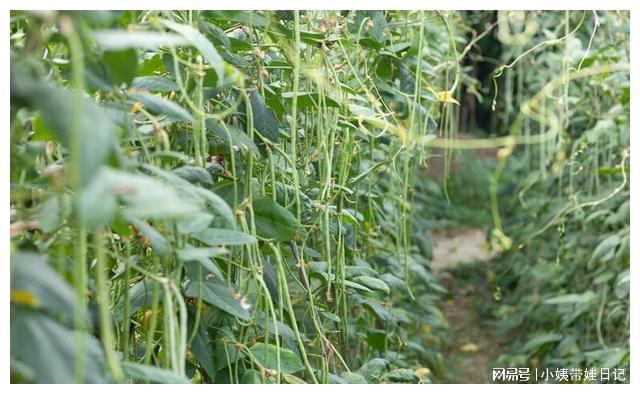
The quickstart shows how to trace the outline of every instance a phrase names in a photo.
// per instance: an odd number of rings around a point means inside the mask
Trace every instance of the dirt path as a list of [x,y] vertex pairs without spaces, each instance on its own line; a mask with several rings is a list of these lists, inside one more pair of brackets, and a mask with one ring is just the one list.
[[[500,351],[499,341],[496,337],[493,330],[479,314],[479,304],[485,295],[486,289],[482,278],[469,278],[461,275],[460,267],[469,264],[481,264],[492,257],[485,243],[485,230],[477,229],[442,231],[430,234],[437,243],[433,253],[433,268],[440,277],[443,283],[450,291],[450,298],[443,304],[443,312],[449,324],[451,335],[451,341],[444,354],[448,364],[451,383],[489,383],[491,375],[491,364]],[[473,270],[474,275],[482,271]]]

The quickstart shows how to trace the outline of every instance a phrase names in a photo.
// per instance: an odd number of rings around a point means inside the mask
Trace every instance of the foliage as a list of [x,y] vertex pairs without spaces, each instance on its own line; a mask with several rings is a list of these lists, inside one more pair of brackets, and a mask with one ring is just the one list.
[[[498,13],[495,23],[465,12],[407,11],[122,11],[11,12],[11,375],[18,382],[297,383],[420,383],[443,381],[443,358],[439,349],[447,326],[438,304],[445,291],[429,268],[430,246],[425,231],[441,218],[482,223],[487,217],[457,210],[475,200],[492,214],[491,244],[500,254],[489,273],[501,299],[494,312],[505,332],[521,332],[505,361],[511,365],[571,363],[620,366],[629,364],[629,211],[627,169],[629,124],[628,13],[598,12],[599,24],[588,27],[588,12]],[[508,131],[477,140],[456,139],[464,93],[474,95],[497,111],[493,122]],[[477,45],[485,36],[500,40],[503,50],[484,88],[465,62],[466,56],[482,56]],[[497,162],[468,171],[455,166],[457,149],[496,148]],[[422,181],[432,155],[436,147],[443,156],[443,185]]]
[[[423,136],[434,133],[443,109],[451,104],[438,102],[437,92],[445,90],[450,67],[431,67],[454,56],[449,43],[437,41],[460,19],[454,14],[367,11],[361,12],[127,11],[123,12],[13,12],[11,23],[11,97],[12,273],[12,375],[19,381],[242,382],[413,382],[437,379],[443,366],[437,331],[445,326],[437,304],[441,290],[428,268],[426,254],[412,242],[412,199],[416,165],[424,158]],[[40,342],[27,339],[49,337],[53,346],[43,353]],[[374,360],[384,360],[384,369],[374,374],[368,366]],[[54,377],[41,371],[53,362],[60,370]],[[27,284],[19,278],[37,275],[40,280]],[[412,370],[429,369],[419,377]]]

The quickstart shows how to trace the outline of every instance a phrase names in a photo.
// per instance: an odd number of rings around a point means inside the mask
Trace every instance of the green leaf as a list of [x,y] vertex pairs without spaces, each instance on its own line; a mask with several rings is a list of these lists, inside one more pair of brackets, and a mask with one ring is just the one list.
[[189,25],[179,24],[169,20],[162,20],[164,25],[185,37],[188,41],[198,49],[202,54],[207,63],[211,65],[215,71],[218,77],[218,85],[220,85],[225,75],[225,71],[223,59],[220,56],[215,48],[207,38],[198,31]]
[[141,102],[144,106],[144,108],[153,114],[160,115],[166,115],[175,120],[180,121],[193,122],[192,114],[174,101],[168,100],[159,96],[140,92],[129,92],[128,97],[133,100]]
[[579,294],[568,294],[550,298],[546,300],[542,303],[548,305],[569,304],[579,304],[586,303],[591,301],[595,298],[595,294],[591,291],[586,291],[585,293]]
[[372,313],[382,321],[386,323],[390,323],[394,321],[394,317],[378,302],[370,299],[361,300],[361,304],[368,308]]
[[[373,291],[372,290],[365,286],[359,283],[348,280],[344,281],[345,286],[347,286],[367,293],[371,293]],[[335,275],[332,274],[332,280],[335,280]],[[324,274],[323,276],[326,281],[326,275],[328,274]]]
[[231,124],[222,126],[220,126],[212,120],[206,120],[206,126],[208,130],[212,130],[217,137],[227,144],[249,150],[255,154],[260,156],[260,152],[254,142],[250,139],[248,135]]
[[[305,93],[299,92],[297,95],[297,106],[300,108],[319,108],[321,98],[319,94],[315,93]],[[333,98],[325,95],[324,98],[324,103],[327,107],[336,108],[341,108],[340,103]],[[286,92],[282,94],[282,98],[288,101],[292,100],[294,96],[294,92]]]
[[33,373],[35,383],[73,383],[76,377],[74,363],[69,360],[75,360],[76,352],[76,338],[81,337],[84,343],[84,348],[86,352],[84,364],[84,383],[103,383],[107,380],[104,371],[104,358],[100,344],[94,337],[71,330],[40,313],[22,308],[11,311],[10,328],[11,341],[10,346],[11,357],[30,369]]
[[[85,223],[93,224],[98,223],[109,224],[114,214],[111,206],[116,198],[124,204],[124,217],[131,215],[138,218],[163,219],[178,219],[188,217],[201,212],[202,199],[196,198],[189,198],[180,194],[177,190],[158,179],[145,175],[133,174],[105,167],[101,170],[92,183],[80,196],[80,204],[82,216]],[[104,217],[108,213],[108,217]]]
[[37,219],[40,224],[40,227],[43,232],[51,232],[57,229],[66,218],[71,211],[71,199],[69,195],[60,193],[62,194],[53,195],[44,200],[37,215]]
[[253,11],[222,10],[220,11],[212,11],[210,12],[214,18],[227,22],[231,21],[250,25],[256,27],[263,27],[269,25],[269,20],[268,18]]
[[154,281],[150,279],[145,279],[138,282],[128,289],[130,302],[129,316],[125,316],[125,301],[124,296],[120,298],[114,309],[115,316],[120,320],[127,318],[146,307],[152,305],[154,287],[156,288],[159,304],[163,301],[164,288]]
[[250,347],[250,351],[255,358],[262,366],[279,372],[291,374],[304,369],[304,366],[298,356],[291,350],[280,347],[280,370],[278,371],[277,364],[277,349],[276,345],[259,342]]
[[297,377],[293,375],[288,374],[284,373],[286,374],[282,374],[282,379],[288,384],[307,384],[304,380]]
[[610,260],[614,256],[615,248],[619,245],[621,240],[619,234],[613,234],[600,242],[594,250],[588,264],[591,266],[592,264]]
[[368,288],[374,290],[378,290],[388,294],[390,293],[390,289],[386,283],[379,279],[368,276],[359,276],[353,279],[355,281],[362,284]]
[[405,368],[400,368],[389,372],[386,376],[389,382],[396,383],[419,383],[420,379],[413,370]]
[[190,382],[186,377],[182,377],[169,370],[159,368],[128,361],[121,362],[121,364],[123,371],[128,378],[138,383],[146,383],[144,382],[167,384],[189,384]]
[[263,97],[256,91],[252,91],[249,96],[253,117],[254,128],[263,136],[273,142],[277,143],[279,139],[279,130],[277,120],[271,109],[267,107]]
[[[76,93],[52,87],[45,83],[30,80],[23,75],[11,74],[12,85],[11,98],[18,98],[24,101],[34,109],[40,111],[40,116],[47,129],[55,133],[67,149],[71,148],[72,133],[77,115],[80,132],[80,180],[83,185],[87,184],[105,161],[112,150],[116,141],[116,131],[114,123],[106,113],[103,108],[85,98],[78,99]],[[11,71],[24,65],[11,63]],[[17,84],[22,84],[18,89]]]
[[189,261],[197,261],[202,259],[206,259],[212,257],[217,257],[228,253],[228,249],[220,247],[200,248],[192,247],[188,244],[187,247],[176,250],[176,253],[179,260],[184,262]]
[[542,334],[537,334],[527,341],[521,349],[522,352],[528,352],[532,350],[537,350],[541,346],[548,343],[561,341],[564,335],[552,333],[540,333]]
[[249,234],[234,230],[211,228],[206,229],[198,232],[191,235],[193,238],[210,246],[231,245],[243,245],[257,242],[256,238]]
[[55,140],[56,136],[54,132],[47,127],[40,115],[38,115],[33,118],[32,125],[34,133],[30,140],[34,141],[44,141]]
[[387,370],[389,366],[389,361],[385,359],[379,358],[375,358],[363,364],[359,371],[360,374],[363,375],[368,382],[376,382],[380,380],[380,379]]
[[171,248],[170,244],[162,234],[152,226],[145,222],[130,214],[125,214],[125,219],[131,224],[136,227],[138,231],[148,238],[153,248],[153,252],[159,256],[165,256]]
[[225,200],[212,191],[204,188],[193,185],[187,181],[176,175],[158,168],[152,165],[146,164],[142,165],[142,167],[151,173],[158,176],[166,181],[176,188],[180,190],[184,195],[194,199],[202,200],[206,206],[212,209],[220,215],[233,228],[235,228],[235,219],[230,207]]
[[352,372],[346,372],[346,371],[341,373],[340,377],[345,380],[348,384],[367,384],[366,380],[361,374]]
[[[242,295],[233,289],[227,286],[226,283],[216,278],[209,280],[205,280],[202,287],[202,299],[208,303],[240,319],[245,320],[249,319],[249,306],[241,301]],[[197,281],[190,280],[185,293],[188,297],[197,298],[199,293],[199,285]]]
[[[11,269],[11,301],[27,307],[41,308],[53,313],[59,313],[70,321],[73,314],[74,303],[75,297],[73,291],[66,281],[44,261],[39,254],[27,252],[18,252],[10,257]],[[28,296],[27,299],[15,297],[19,295]]]
[[77,203],[78,205],[79,217],[88,231],[100,227],[110,225],[116,214],[118,206],[116,195],[106,173],[103,169],[96,174],[91,182],[79,192]]
[[213,185],[213,179],[211,175],[208,171],[201,167],[189,166],[181,166],[183,167],[176,168],[172,170],[172,173],[177,175],[191,183],[196,184],[198,183],[206,185]]
[[173,81],[167,78],[159,76],[143,76],[134,78],[131,86],[137,89],[158,92],[168,92],[177,91],[179,88],[177,84]]
[[103,55],[103,59],[109,70],[111,75],[112,82],[117,85],[123,84],[130,85],[136,75],[138,67],[138,56],[136,50],[131,48],[115,51],[105,51]]
[[200,324],[196,335],[191,345],[191,350],[198,362],[212,380],[216,375],[215,360],[211,343],[207,335],[207,331],[204,325]]
[[283,242],[291,240],[295,238],[299,229],[299,223],[293,214],[285,208],[276,203],[269,196],[262,196],[253,200],[253,208],[255,216],[255,221],[257,234],[264,238],[273,239],[277,241]]
[[263,379],[260,373],[260,372],[257,371],[253,369],[245,369],[240,380],[240,384],[262,384]]
[[202,31],[206,34],[218,45],[228,49],[231,46],[229,38],[221,28],[214,24],[204,21],[200,21],[199,25]]

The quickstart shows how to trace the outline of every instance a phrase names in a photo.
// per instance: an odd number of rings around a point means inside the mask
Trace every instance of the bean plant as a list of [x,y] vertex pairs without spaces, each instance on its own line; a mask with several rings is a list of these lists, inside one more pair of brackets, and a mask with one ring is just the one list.
[[[468,13],[429,11],[12,11],[10,20],[11,278],[11,379],[16,382],[57,383],[425,383],[444,382],[443,336],[448,327],[439,306],[446,291],[430,268],[431,247],[424,232],[427,206],[451,200],[458,186],[448,183],[458,150],[498,148],[496,169],[488,180],[489,242],[500,255],[493,268],[496,291],[510,294],[494,312],[512,329],[526,327],[524,352],[545,363],[543,347],[552,345],[578,363],[606,358],[613,366],[628,361],[629,269],[628,137],[629,133],[628,14],[609,12],[497,13],[497,19],[470,26]],[[458,140],[464,95],[473,92],[499,115],[493,135]],[[484,39],[497,37],[505,48],[484,87],[466,64]],[[424,193],[426,168],[435,154],[444,157],[442,196]],[[504,187],[516,187],[517,199],[504,198]],[[528,363],[520,356],[504,355],[509,363]]]

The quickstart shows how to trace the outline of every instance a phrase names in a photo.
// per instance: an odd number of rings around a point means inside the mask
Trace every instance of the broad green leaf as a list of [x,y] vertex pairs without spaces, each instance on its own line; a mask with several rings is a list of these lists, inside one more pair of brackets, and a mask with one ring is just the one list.
[[374,382],[378,381],[384,374],[387,370],[389,366],[389,361],[385,359],[379,358],[375,358],[368,361],[359,369],[359,373],[369,382]]
[[216,278],[221,280],[225,278],[225,276],[220,269],[216,263],[212,259],[208,258],[202,258],[195,260],[186,260],[184,265],[188,278],[193,281],[197,281],[199,277],[203,280],[208,280]]
[[[298,107],[303,108],[319,108],[321,102],[321,98],[319,94],[315,93],[297,93],[297,103]],[[329,96],[324,96],[324,103],[327,107],[336,108],[341,108],[340,102]],[[286,92],[281,94],[285,100],[290,101],[294,98],[294,92]]]
[[542,334],[537,334],[527,341],[520,351],[527,352],[538,349],[541,346],[548,343],[561,341],[564,335],[552,333],[540,333]]
[[210,11],[211,15],[216,19],[221,20],[227,22],[231,21],[245,24],[256,27],[264,27],[269,24],[269,20],[266,16],[259,14],[255,11],[220,10],[222,11]]
[[135,227],[141,233],[148,239],[151,244],[153,248],[153,252],[159,256],[163,256],[167,254],[171,247],[169,243],[163,235],[151,225],[131,214],[126,215],[125,213],[125,219]]
[[417,383],[421,380],[412,369],[404,368],[400,368],[390,372],[385,376],[388,381],[394,383]]
[[159,76],[143,76],[134,78],[132,83],[132,87],[137,89],[150,91],[153,92],[168,92],[177,91],[179,88],[177,84],[173,81],[167,78]]
[[190,182],[196,184],[213,185],[213,179],[211,175],[208,171],[201,167],[189,166],[182,166],[172,170],[172,174],[173,173]]
[[207,38],[198,31],[189,25],[179,24],[169,20],[162,20],[164,25],[185,37],[188,41],[198,49],[202,54],[207,63],[213,67],[218,77],[218,85],[224,79],[225,73],[224,63],[222,59],[215,48]]
[[345,275],[349,278],[353,278],[359,276],[369,276],[373,277],[378,275],[377,271],[370,267],[365,265],[356,265],[352,266],[345,266]]
[[299,229],[299,223],[293,214],[285,208],[275,202],[269,196],[262,196],[253,200],[253,207],[257,234],[262,237],[276,240],[282,242],[288,241],[295,238]]
[[220,125],[211,120],[206,120],[206,126],[208,130],[210,130],[225,143],[239,148],[248,149],[257,155],[261,154],[254,142],[250,139],[248,135],[231,124],[227,125]]
[[[125,217],[132,215],[140,219],[178,219],[194,215],[201,211],[203,203],[202,199],[185,197],[174,188],[160,180],[149,176],[129,173],[105,167],[96,176],[89,188],[83,191],[80,197],[81,212],[86,223],[109,224],[115,212],[111,207],[116,198],[124,204],[123,210]],[[98,219],[94,218],[98,214]]]
[[231,245],[243,245],[257,242],[256,238],[248,234],[239,231],[233,230],[213,228],[208,228],[191,235],[193,238],[210,246]]
[[[349,382],[345,379],[337,375],[330,373],[328,375],[328,383],[331,384],[348,384]],[[366,384],[366,380],[364,383]]]
[[201,259],[206,259],[212,257],[217,257],[228,253],[228,249],[221,247],[198,248],[189,246],[185,247],[186,248],[177,249],[176,252],[178,259],[184,262],[189,261],[197,261]]
[[44,200],[37,215],[37,219],[40,224],[40,229],[45,232],[50,232],[56,230],[66,218],[72,210],[70,195],[61,193],[56,195],[53,195]]
[[[158,302],[162,303],[164,296],[164,288],[158,283],[150,279],[145,279],[138,282],[129,288],[130,306],[129,312],[130,316],[143,309],[152,305],[153,299],[153,292],[157,291]],[[116,305],[114,309],[115,315],[120,320],[126,319],[129,316],[125,316],[125,301],[124,297],[121,297]]]
[[198,362],[208,375],[210,378],[214,378],[216,373],[215,362],[212,346],[208,337],[206,327],[202,324],[200,324],[196,335],[191,345],[191,350]]
[[103,55],[103,59],[110,72],[112,82],[117,85],[123,84],[130,85],[137,72],[138,66],[138,56],[136,50],[133,48],[130,48],[117,51],[105,51]]
[[273,142],[277,143],[279,139],[279,130],[277,120],[271,109],[267,107],[263,97],[256,91],[252,91],[249,96],[253,117],[254,128],[263,136]]
[[129,361],[125,361],[121,363],[123,371],[127,377],[135,383],[144,383],[148,382],[150,383],[173,384],[189,384],[190,382],[186,377],[182,377],[176,374],[172,371]]
[[130,92],[128,95],[130,99],[143,103],[145,109],[154,114],[161,115],[166,115],[177,121],[193,122],[192,114],[175,102],[156,95],[139,92]]
[[214,24],[205,21],[201,21],[199,25],[201,30],[211,38],[212,38],[215,43],[216,44],[225,48],[229,48],[231,44],[229,38],[221,28]]
[[72,91],[51,86],[47,83],[33,80],[28,71],[26,66],[12,59],[11,66],[11,100],[19,101],[40,112],[40,116],[46,128],[55,134],[67,149],[71,149],[72,139],[72,133],[76,126],[79,132],[80,146],[80,182],[85,186],[93,177],[113,149],[116,142],[116,129],[114,123],[102,107]]
[[339,324],[342,320],[340,317],[333,313],[324,311],[320,311],[320,313],[321,315],[329,320]]
[[388,294],[390,293],[390,289],[386,283],[379,279],[368,276],[358,276],[353,279],[354,281],[362,284],[368,288],[374,290],[378,290]]
[[277,349],[276,345],[258,342],[249,349],[254,357],[263,367],[278,371],[278,372],[292,374],[305,368],[302,363],[297,354],[286,348],[280,348],[280,371],[277,367]]
[[[288,325],[278,320],[277,323],[278,333],[282,341],[280,345],[285,347],[299,355],[299,350],[295,334],[292,328]],[[272,336],[275,335],[275,331],[273,327],[273,321],[271,316],[261,311],[256,311],[256,322],[261,328],[266,330],[268,325],[269,332]]]
[[608,355],[604,360],[602,364],[602,368],[612,368],[619,367],[621,362],[624,358],[630,354],[629,350],[624,348],[614,348],[612,349],[607,349]]
[[[11,340],[10,348],[11,356],[33,371],[34,383],[69,383],[74,382],[76,377],[74,363],[78,333],[65,327],[41,313],[21,308],[11,310],[10,329]],[[100,343],[93,337],[83,333],[82,336],[86,353],[84,365],[84,383],[104,383],[107,379],[104,373],[104,359]]]
[[206,212],[204,212],[196,216],[190,217],[185,219],[178,222],[178,231],[183,234],[188,235],[196,233],[204,230],[208,228],[211,224],[215,217],[214,215]]
[[386,323],[390,323],[395,320],[393,316],[378,302],[374,300],[369,299],[361,300],[361,304],[368,308],[372,313],[382,321]]
[[[250,306],[242,299],[242,295],[234,289],[227,286],[226,283],[216,278],[208,280],[205,280],[202,287],[202,299],[206,302],[240,319],[245,320],[249,319],[249,312]],[[198,281],[190,280],[185,293],[188,297],[196,298],[199,293]]]
[[284,373],[282,376],[283,381],[289,384],[307,384],[304,380],[297,377],[293,375]]
[[340,377],[346,381],[346,383],[351,384],[367,384],[366,380],[361,374],[353,372],[348,372],[346,371],[341,373]]
[[[353,288],[367,293],[371,293],[372,291],[371,289],[359,283],[348,280],[344,281],[345,286]],[[332,274],[332,281],[334,281],[336,276]],[[326,273],[324,276],[326,281]]]
[[174,187],[180,190],[185,196],[204,201],[205,206],[209,207],[219,214],[233,228],[235,228],[235,219],[230,207],[225,200],[212,191],[192,184],[178,176],[169,172],[160,169],[152,165],[145,164],[141,167],[169,183]]
[[613,257],[615,249],[620,243],[621,240],[619,234],[613,234],[600,242],[594,250],[590,259],[589,264],[590,265],[601,262],[610,260]]
[[260,373],[260,372],[254,369],[245,369],[240,380],[240,384],[262,384],[263,380],[263,378]]
[[551,305],[566,304],[580,304],[589,302],[594,299],[595,295],[592,291],[586,291],[585,293],[579,294],[568,294],[550,298],[545,300],[543,304]]
[[[19,252],[11,256],[11,302],[37,309],[42,308],[53,314],[59,314],[71,321],[75,297],[73,291],[67,282],[43,260],[40,255],[28,252]],[[27,299],[16,297],[21,294],[31,296]]]
[[114,191],[113,186],[110,182],[106,171],[103,169],[97,173],[89,184],[81,190],[78,196],[77,205],[80,218],[87,229],[90,230],[110,225],[116,215],[118,204],[116,195]]
[[557,304],[574,303],[580,303],[582,300],[582,296],[579,294],[566,294],[568,295],[564,295],[550,298],[544,301],[543,304],[553,305]]

